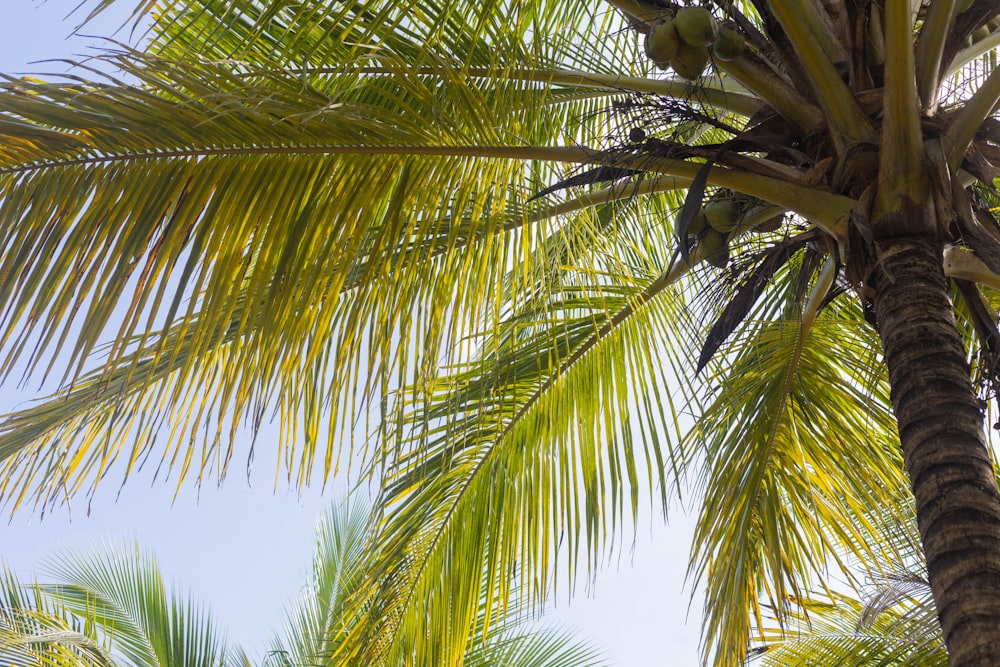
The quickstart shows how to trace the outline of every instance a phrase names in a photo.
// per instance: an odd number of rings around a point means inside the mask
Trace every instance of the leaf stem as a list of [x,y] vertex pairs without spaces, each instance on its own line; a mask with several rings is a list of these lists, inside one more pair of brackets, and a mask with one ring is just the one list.
[[535,222],[574,212],[590,207],[630,198],[634,196],[687,188],[690,183],[690,179],[672,176],[662,176],[652,179],[648,179],[632,185],[615,185],[590,192],[582,196],[535,211],[528,215],[528,222]]
[[942,78],[947,79],[954,75],[962,68],[974,59],[979,57],[1000,46],[1000,29],[980,40],[975,42],[970,46],[958,52],[952,60]]
[[[785,180],[717,166],[712,166],[709,171],[708,184],[726,188],[761,199],[799,214],[827,233],[839,238],[845,234],[850,213],[857,204],[853,199],[824,190],[797,184]],[[638,159],[630,158],[630,166],[694,179],[703,164],[651,156]]]
[[790,0],[773,0],[769,6],[788,37],[807,75],[811,80],[814,90],[835,130],[850,143],[874,141],[875,133],[870,123],[824,49],[821,34],[811,27],[822,24],[814,4]]
[[665,13],[664,9],[656,5],[638,0],[604,0],[610,5],[621,11],[627,15],[643,21],[651,21],[661,16]]
[[[566,70],[547,70],[529,71],[516,69],[505,72],[506,77],[570,85],[597,86],[620,90],[659,95],[675,99],[694,100],[705,105],[723,109],[748,117],[759,111],[763,105],[761,100],[751,95],[736,92],[675,78],[665,79],[657,79]],[[476,69],[470,69],[469,73],[475,77],[478,73]]]
[[[717,87],[675,78],[659,79],[565,69],[544,69],[522,68],[500,69],[481,67],[452,67],[443,66],[421,66],[407,70],[415,75],[460,74],[465,76],[497,79],[526,81],[591,87],[658,95],[676,99],[695,100],[706,105],[727,110],[748,117],[759,111],[763,105],[760,99],[744,92],[727,90],[720,80]],[[287,73],[298,76],[314,74],[360,74],[364,75],[399,74],[403,71],[399,68],[366,66],[358,68],[316,68],[283,70]]]
[[733,78],[755,94],[784,118],[793,124],[803,134],[813,133],[825,125],[821,111],[809,102],[787,82],[780,78],[767,68],[744,53],[738,58],[728,61],[715,60],[715,64],[718,69]]
[[933,111],[937,104],[937,92],[940,80],[943,51],[952,24],[956,0],[931,0],[915,48],[916,57],[915,64],[917,87],[923,110]]
[[915,204],[920,204],[926,197],[926,171],[920,115],[920,101],[915,73],[915,59],[912,47],[912,26],[909,0],[886,0],[884,9],[886,49],[885,78],[883,100],[883,124],[880,149],[878,194],[876,200],[876,219],[896,209],[900,198],[905,197]]
[[[584,147],[440,145],[335,145],[331,146],[274,146],[206,148],[113,155],[101,155],[0,168],[0,175],[21,175],[41,170],[85,164],[89,165],[178,158],[198,159],[211,156],[228,157],[245,155],[399,155],[450,157],[470,157],[548,161],[583,164],[617,166],[645,170],[693,180],[704,164],[645,154],[640,155],[603,152]],[[732,189],[770,202],[796,212],[831,234],[841,236],[846,229],[847,218],[856,203],[853,199],[824,190],[794,183],[782,179],[716,166],[709,169],[708,184]]]
[[1000,68],[996,68],[988,77],[982,85],[965,104],[957,114],[942,139],[943,145],[947,153],[948,163],[953,172],[960,167],[965,154],[976,133],[985,119],[992,114],[1000,100]]

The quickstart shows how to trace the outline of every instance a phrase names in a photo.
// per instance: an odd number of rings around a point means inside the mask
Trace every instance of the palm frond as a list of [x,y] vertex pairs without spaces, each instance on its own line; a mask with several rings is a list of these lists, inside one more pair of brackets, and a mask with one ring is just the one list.
[[[304,410],[306,450],[315,449],[325,405],[338,405],[327,431],[337,433],[337,416],[384,392],[391,378],[435,367],[440,348],[454,345],[461,314],[490,311],[503,266],[525,250],[520,230],[527,214],[517,200],[532,177],[514,158],[532,156],[530,131],[540,146],[594,101],[546,104],[546,88],[525,85],[519,92],[482,88],[455,73],[442,80],[399,77],[341,78],[342,94],[305,85],[292,74],[258,71],[258,79],[211,63],[199,66],[147,60],[129,70],[149,86],[10,83],[5,98],[7,113],[29,129],[9,128],[3,166],[4,227],[4,372],[50,373],[76,326],[81,333],[60,376],[72,387],[83,378],[103,334],[114,335],[100,366],[85,377],[85,384],[125,380],[120,391],[143,393],[147,405],[180,402],[183,387],[218,385],[217,392],[193,411],[203,417],[178,426],[176,444],[209,420],[216,420],[216,441],[221,440],[224,415],[235,424],[278,397],[284,413]],[[76,450],[58,469],[59,484],[77,490],[93,467],[78,466]],[[108,427],[122,426],[121,413],[106,414],[80,435],[88,443],[108,436]],[[294,370],[328,382],[326,390],[306,395]],[[173,390],[150,390],[141,381],[169,373]],[[24,474],[5,497],[20,497],[35,479]],[[467,132],[497,145],[461,146]],[[35,196],[43,191],[66,205],[42,206]],[[54,424],[31,423],[28,432],[51,433]],[[137,371],[140,359],[162,370],[154,375]],[[2,448],[7,458],[24,445],[9,440]],[[190,450],[164,457],[183,461],[198,457]],[[519,107],[513,114],[490,109],[501,102]],[[112,314],[119,302],[129,305],[120,322]],[[44,452],[55,440],[51,435],[35,442]],[[414,108],[436,109],[430,116],[413,115]],[[105,468],[111,456],[100,456],[96,468]],[[37,255],[53,257],[45,264],[31,262]],[[470,290],[467,276],[477,276],[477,290]],[[167,344],[184,340],[184,354]],[[8,421],[21,427],[29,414]],[[39,497],[51,501],[51,488]]]
[[[402,427],[398,456],[392,456],[384,505],[392,508],[378,537],[382,554],[373,575],[376,581],[390,582],[370,609],[374,619],[364,624],[380,636],[361,636],[360,648],[370,660],[453,663],[463,642],[457,631],[469,625],[483,589],[494,597],[490,606],[502,610],[516,580],[525,602],[546,597],[560,562],[571,578],[581,556],[592,570],[603,548],[623,526],[624,515],[634,516],[642,487],[666,500],[665,465],[678,470],[679,461],[668,462],[671,449],[661,439],[675,427],[677,408],[665,387],[671,366],[686,364],[668,330],[678,322],[682,300],[669,289],[675,273],[668,271],[647,283],[614,284],[612,272],[598,289],[588,284],[601,276],[567,268],[548,277],[552,284],[509,315],[498,335],[485,334],[479,345],[479,359],[438,378],[427,398],[414,397]],[[429,637],[430,628],[455,628],[452,635]]]
[[332,506],[323,516],[318,526],[311,578],[307,587],[296,603],[288,612],[284,637],[273,642],[270,654],[296,665],[321,664],[353,630],[355,623],[347,609],[347,601],[361,594],[367,568],[372,556],[369,550],[370,535],[374,524],[371,506],[362,501],[353,499],[341,506]]
[[112,639],[115,650],[133,664],[178,664],[207,667],[227,667],[229,659],[241,659],[238,651],[231,653],[210,614],[191,598],[166,588],[153,555],[133,543],[106,547],[103,552],[84,556],[68,553],[52,558],[46,566],[46,573],[59,583],[35,585],[45,596],[55,601],[78,618],[84,619]]
[[861,667],[894,664],[947,665],[947,657],[929,598],[929,590],[922,598],[917,600],[908,599],[892,608],[882,610],[876,618],[865,621],[866,604],[847,595],[837,594],[796,601],[802,612],[791,622],[786,621],[781,631],[774,630],[774,641],[756,650],[760,665],[778,667],[836,665],[852,664]]
[[[353,499],[347,505],[332,507],[324,516],[318,530],[312,577],[309,585],[289,614],[284,637],[273,642],[265,664],[283,665],[352,664],[334,657],[344,645],[357,641],[353,634],[363,631],[359,625],[358,600],[367,600],[375,590],[370,588],[369,569],[378,559],[377,547],[372,544],[377,515],[375,508],[362,501]],[[529,629],[527,621],[534,620],[514,605],[508,608],[502,618],[492,620],[493,627],[487,634],[487,625],[490,621],[488,597],[483,596],[479,602],[475,621],[467,633],[463,655],[464,665],[514,665],[521,667],[566,665],[597,666],[605,663],[599,660],[595,651],[565,632],[547,629]]]
[[[875,536],[872,525],[863,521],[865,507],[883,507],[887,513],[905,514],[909,508],[897,505],[906,485],[896,444],[885,379],[876,375],[869,330],[862,325],[855,309],[833,301],[810,328],[801,327],[791,280],[782,281],[789,291],[774,293],[769,303],[761,304],[727,352],[732,362],[724,373],[712,378],[717,387],[714,398],[691,433],[687,446],[705,457],[699,484],[705,493],[696,535],[691,575],[706,584],[706,642],[719,664],[738,664],[744,659],[752,627],[761,625],[760,598],[768,602],[780,623],[811,581],[825,579],[829,567],[847,574],[843,553],[881,557],[886,544]],[[857,470],[870,470],[870,476],[858,476]]]
[[119,663],[112,656],[107,638],[100,637],[94,626],[81,620],[44,595],[37,585],[33,586],[22,583],[5,565],[0,575],[0,662],[16,667],[119,667]]

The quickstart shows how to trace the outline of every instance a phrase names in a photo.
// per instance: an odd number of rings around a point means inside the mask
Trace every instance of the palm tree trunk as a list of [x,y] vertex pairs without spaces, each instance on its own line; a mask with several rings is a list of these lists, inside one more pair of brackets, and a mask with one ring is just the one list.
[[983,412],[970,378],[970,370],[954,318],[949,287],[942,270],[940,243],[928,238],[910,237],[882,242],[882,258],[873,275],[875,313],[890,378],[892,397],[905,462],[915,499],[918,524],[928,566],[929,577],[951,665],[1000,665],[1000,498],[983,431]]

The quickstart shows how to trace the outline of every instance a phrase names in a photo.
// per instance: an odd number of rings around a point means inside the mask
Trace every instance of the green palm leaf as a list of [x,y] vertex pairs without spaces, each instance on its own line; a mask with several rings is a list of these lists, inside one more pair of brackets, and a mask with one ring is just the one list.
[[317,530],[311,581],[295,606],[288,611],[284,639],[273,641],[267,662],[298,665],[319,664],[355,629],[356,622],[349,613],[346,604],[350,597],[363,594],[367,566],[370,560],[369,537],[373,525],[371,510],[364,502],[354,501],[330,508],[323,516]]
[[855,665],[859,667],[892,664],[947,665],[947,656],[941,643],[940,634],[929,598],[928,590],[923,599],[913,603],[901,603],[897,609],[883,611],[872,621],[865,621],[866,605],[847,596],[841,595],[803,601],[798,605],[805,613],[786,627],[786,638],[756,652],[761,658],[758,664],[771,666],[822,665]]
[[[264,664],[285,665],[338,665],[357,664],[332,657],[345,645],[355,640],[351,638],[361,627],[351,605],[359,598],[366,598],[370,592],[368,571],[378,554],[371,542],[375,526],[373,508],[358,500],[340,507],[333,507],[325,514],[319,527],[310,585],[289,613],[284,638],[273,642]],[[527,628],[530,617],[512,606],[487,636],[486,627],[488,610],[485,596],[481,600],[475,623],[467,637],[464,656],[465,665],[509,665],[518,667],[595,666],[603,664],[594,651],[565,632]]]
[[[560,562],[571,582],[581,555],[589,567],[595,567],[601,547],[637,509],[641,487],[658,488],[665,506],[668,482],[661,476],[673,450],[660,441],[673,427],[677,410],[665,386],[670,366],[684,366],[683,342],[672,338],[665,325],[675,323],[681,302],[668,289],[679,273],[671,270],[645,284],[615,284],[613,273],[603,274],[608,283],[588,285],[588,275],[566,271],[549,279],[563,281],[562,294],[553,294],[554,285],[542,290],[504,323],[497,337],[483,336],[481,359],[438,378],[428,400],[416,400],[404,420],[400,453],[391,464],[384,504],[392,508],[378,537],[382,555],[375,570],[377,580],[393,582],[369,609],[375,618],[364,626],[379,629],[383,643],[363,635],[354,650],[375,651],[355,660],[411,661],[452,664],[461,639],[438,635],[433,642],[410,642],[410,637],[429,637],[432,628],[466,627],[484,590],[497,608],[502,608],[516,580],[525,601],[544,599]],[[640,377],[638,386],[620,380]],[[394,629],[386,640],[385,623]],[[642,426],[629,423],[634,413]]]
[[[310,585],[289,614],[284,639],[274,641],[265,663],[279,665],[352,664],[330,657],[352,640],[352,635],[360,629],[359,618],[352,613],[351,599],[367,596],[368,569],[377,556],[370,543],[375,525],[373,509],[362,502],[355,501],[340,507],[333,507],[324,515],[318,531]],[[593,650],[564,632],[549,630],[531,630],[526,627],[529,617],[512,607],[494,630],[486,637],[487,604],[483,597],[476,622],[467,638],[464,659],[467,665],[508,665],[519,667],[550,665],[603,665]]]
[[[850,553],[865,561],[883,557],[884,543],[870,523],[858,520],[868,507],[879,507],[898,516],[909,514],[909,505],[898,505],[902,490],[906,488],[894,436],[885,380],[872,377],[874,367],[867,328],[861,326],[857,312],[834,302],[813,326],[804,331],[790,295],[778,295],[769,306],[778,312],[758,312],[759,323],[750,323],[731,349],[734,361],[717,380],[719,389],[692,433],[688,447],[703,454],[705,464],[698,481],[705,494],[695,540],[693,578],[706,581],[707,640],[719,642],[716,655],[741,657],[750,638],[749,628],[760,623],[759,599],[767,600],[779,619],[792,612],[789,600],[803,597],[800,585],[815,578],[825,579],[835,563],[834,573],[847,572],[842,554]],[[871,471],[860,477],[857,470]]]
[[76,667],[118,667],[119,663],[113,658],[106,639],[102,640],[93,624],[82,622],[65,608],[48,598],[38,589],[25,586],[5,566],[0,581],[0,661],[13,667],[60,667],[70,665]]
[[[224,414],[237,423],[257,404],[267,404],[276,393],[286,414],[300,408],[309,416],[302,435],[313,452],[322,430],[337,433],[337,417],[324,426],[317,417],[332,396],[347,407],[351,393],[363,401],[385,391],[388,380],[409,367],[433,368],[439,346],[455,343],[454,321],[490,301],[505,255],[520,251],[524,215],[509,197],[526,182],[524,170],[508,158],[547,154],[524,144],[523,131],[514,144],[491,146],[457,146],[437,128],[458,131],[463,122],[445,120],[454,97],[469,105],[451,111],[472,118],[481,136],[496,103],[453,74],[446,90],[415,80],[373,82],[332,104],[329,90],[310,99],[293,73],[278,73],[259,83],[212,65],[192,69],[159,61],[157,94],[131,86],[40,86],[25,99],[11,93],[9,112],[36,123],[62,124],[57,136],[90,136],[88,147],[52,159],[56,141],[27,140],[7,157],[4,186],[8,257],[4,275],[7,372],[26,360],[28,372],[50,369],[79,313],[82,334],[72,348],[64,380],[78,381],[103,332],[114,331],[115,342],[104,352],[103,381],[118,373],[131,393],[150,389],[151,375],[136,371],[138,358],[170,372],[172,393],[161,388],[144,399],[184,404],[182,389],[225,377],[213,401],[174,412],[177,416],[204,412],[222,439]],[[528,124],[544,134],[582,107],[544,104],[545,89],[522,90],[524,111],[538,109],[550,119]],[[327,390],[306,394],[286,375],[294,370],[328,380]],[[80,488],[84,478],[73,458],[53,466],[69,488]],[[40,209],[27,201],[42,191],[77,205]],[[435,118],[411,117],[401,106],[438,108]],[[163,457],[180,461],[212,457],[186,449]],[[475,292],[463,287],[462,275],[482,276],[483,283]],[[106,434],[104,420],[91,420],[102,425],[81,434],[86,442]],[[121,300],[129,305],[123,321],[112,322],[113,307]],[[178,441],[205,421],[176,424]],[[479,190],[479,182],[510,183],[511,190]],[[289,98],[278,101],[275,76],[284,79]],[[9,441],[0,447],[8,458],[24,444]],[[48,264],[28,266],[37,253],[54,256]],[[170,340],[185,340],[184,354],[165,345]],[[53,239],[69,234],[72,244],[55,246]],[[31,430],[45,432],[58,425],[34,423]],[[79,280],[61,279],[72,265]],[[354,390],[359,372],[371,379]],[[7,496],[26,490],[29,477]],[[385,302],[386,293],[397,293],[398,302]],[[168,296],[178,283],[191,287]],[[105,467],[109,455],[89,467]],[[63,106],[71,99],[83,112]],[[368,339],[364,355],[358,341]],[[164,320],[172,329],[157,331]]]
[[[111,545],[87,557],[67,553],[50,561],[46,575],[53,583],[22,584],[6,569],[0,590],[0,656],[5,664],[60,667],[99,667],[175,665],[245,667],[253,664],[241,648],[227,644],[210,615],[188,597],[167,592],[154,557],[134,544]],[[359,628],[348,601],[365,593],[368,569],[377,552],[370,550],[374,516],[371,508],[361,501],[330,508],[319,526],[311,581],[295,606],[289,611],[284,639],[273,641],[262,665],[340,665],[329,656]],[[486,601],[467,640],[466,664],[526,667],[567,665],[594,666],[603,664],[594,651],[565,632],[527,627],[533,618],[512,608],[485,640]]]
[[134,544],[108,548],[102,553],[87,557],[68,554],[54,558],[46,568],[59,584],[38,584],[37,588],[79,618],[85,619],[111,638],[114,646],[129,663],[139,665],[159,665],[174,664],[210,667],[239,664],[239,652],[231,653],[209,614],[189,597],[167,591],[154,557]]

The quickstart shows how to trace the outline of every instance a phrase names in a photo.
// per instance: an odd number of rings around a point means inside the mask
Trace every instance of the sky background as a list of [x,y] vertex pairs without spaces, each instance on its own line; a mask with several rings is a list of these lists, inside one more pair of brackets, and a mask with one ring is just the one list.
[[[332,503],[342,500],[347,490],[341,482],[295,491],[274,482],[274,467],[266,446],[277,437],[266,428],[257,439],[257,453],[251,478],[246,478],[239,452],[221,489],[212,484],[199,489],[187,484],[175,498],[173,482],[151,482],[152,474],[145,470],[121,489],[106,483],[90,504],[82,498],[43,517],[24,509],[0,525],[0,557],[22,578],[30,578],[36,566],[54,553],[69,550],[88,551],[103,540],[137,539],[155,552],[164,575],[206,604],[229,631],[229,637],[259,659],[266,640],[281,627],[284,610],[308,580],[317,517]],[[614,665],[696,665],[701,611],[698,599],[689,609],[690,591],[683,586],[694,520],[673,510],[668,529],[658,515],[642,514],[635,533],[625,530],[622,546],[592,582],[581,581],[571,603],[562,592],[541,623],[569,628],[602,650]],[[14,75],[67,72],[65,63],[37,61],[90,55],[100,39],[70,35],[83,17],[80,12],[67,17],[80,0],[4,0],[3,19],[0,23],[0,72]],[[120,8],[82,31],[88,35],[112,35],[136,4],[121,0]],[[13,387],[15,379],[0,388],[0,414],[21,407],[37,393]],[[115,38],[128,41],[128,30],[118,33]]]

